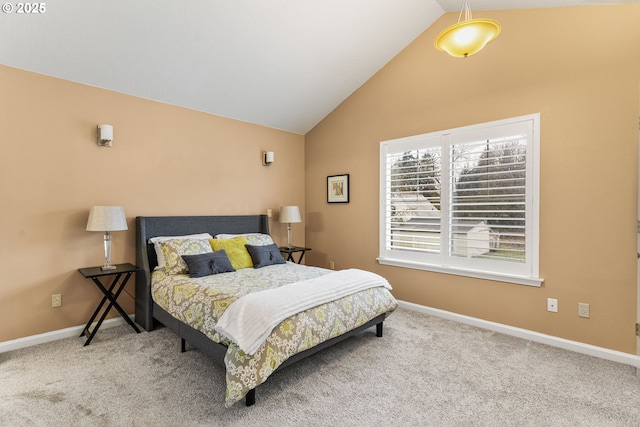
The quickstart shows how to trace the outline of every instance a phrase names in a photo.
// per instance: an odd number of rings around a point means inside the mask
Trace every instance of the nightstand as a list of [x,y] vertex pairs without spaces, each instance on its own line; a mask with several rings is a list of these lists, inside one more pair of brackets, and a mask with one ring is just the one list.
[[[77,270],[86,278],[92,279],[104,296],[94,312],[80,336],[88,336],[84,346],[89,345],[112,307],[116,309],[129,325],[138,333],[140,333],[139,329],[117,302],[117,299],[131,276],[138,268],[130,263],[114,265],[117,268],[110,270],[103,270],[99,267],[81,268]],[[110,302],[100,317],[92,332],[90,327],[107,300]],[[112,279],[111,283],[108,288],[99,280],[102,278],[106,280]]]
[[[312,250],[309,248],[293,246],[292,247],[284,246],[278,248],[283,255],[287,261],[292,261],[300,264],[303,258],[306,251]],[[295,253],[300,253],[299,260],[295,261],[293,255]]]

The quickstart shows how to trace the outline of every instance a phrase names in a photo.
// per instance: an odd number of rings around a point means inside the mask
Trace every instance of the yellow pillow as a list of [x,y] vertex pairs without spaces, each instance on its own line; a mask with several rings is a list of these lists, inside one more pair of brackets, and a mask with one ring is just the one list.
[[253,263],[249,253],[246,248],[247,241],[245,237],[238,237],[230,239],[209,239],[211,246],[214,251],[225,250],[226,254],[235,270],[246,268],[253,268]]

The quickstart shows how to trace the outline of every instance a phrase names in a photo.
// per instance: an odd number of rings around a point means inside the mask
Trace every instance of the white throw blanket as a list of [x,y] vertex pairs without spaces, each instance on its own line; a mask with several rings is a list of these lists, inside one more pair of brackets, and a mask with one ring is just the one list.
[[249,294],[240,298],[230,305],[221,317],[215,327],[216,331],[225,336],[237,344],[246,354],[253,355],[267,338],[273,329],[288,317],[303,311],[366,289],[383,286],[391,291],[391,287],[386,279],[374,273],[357,269],[348,269],[329,273],[323,276],[290,284],[277,288]]

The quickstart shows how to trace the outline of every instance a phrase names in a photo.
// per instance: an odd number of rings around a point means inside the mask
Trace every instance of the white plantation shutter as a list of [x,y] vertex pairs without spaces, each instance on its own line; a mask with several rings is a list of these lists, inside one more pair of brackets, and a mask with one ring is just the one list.
[[526,257],[526,156],[527,138],[523,135],[514,135],[508,138],[457,144],[451,146],[450,168],[452,172],[451,217],[453,254],[457,256],[477,256],[523,263]]
[[381,198],[380,263],[452,272],[520,283],[539,285],[538,272],[538,162],[539,114],[394,140],[381,143]]
[[440,180],[439,164],[440,160],[440,147],[394,153],[387,156],[387,166],[389,170],[389,190],[388,207],[390,211],[388,234],[388,244],[392,247],[398,249],[406,249],[420,252],[439,253],[440,249],[440,211],[436,207],[441,203],[437,187]]

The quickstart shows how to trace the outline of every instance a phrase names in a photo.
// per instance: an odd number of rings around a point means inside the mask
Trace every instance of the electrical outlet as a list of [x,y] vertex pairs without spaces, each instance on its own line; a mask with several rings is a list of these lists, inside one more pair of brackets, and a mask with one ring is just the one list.
[[548,298],[547,303],[547,310],[550,312],[558,312],[558,300],[553,298]]
[[588,318],[590,317],[590,308],[589,304],[585,303],[578,303],[578,315],[579,317]]
[[51,298],[51,307],[53,308],[60,307],[62,304],[62,299],[61,294],[53,294]]
[[335,270],[335,265],[334,261],[330,261],[329,264],[329,266],[331,270]]
[[272,209],[267,209],[267,216],[268,218],[272,218]]

